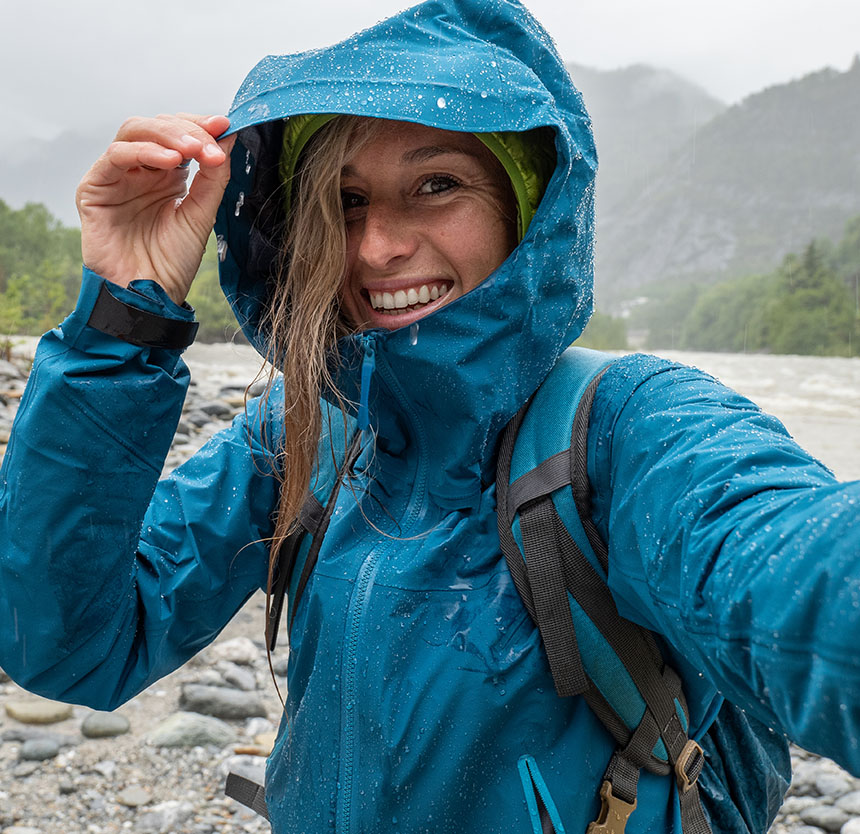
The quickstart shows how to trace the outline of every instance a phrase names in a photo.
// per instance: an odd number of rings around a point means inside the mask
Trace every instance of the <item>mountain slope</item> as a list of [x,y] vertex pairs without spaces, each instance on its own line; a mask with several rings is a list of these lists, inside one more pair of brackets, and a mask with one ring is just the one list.
[[713,280],[746,273],[770,270],[786,252],[796,250],[815,237],[839,238],[847,219],[860,211],[860,62],[856,60],[846,73],[827,69],[749,97],[702,127],[645,182],[633,182],[610,203],[603,203],[598,220],[597,276],[602,299],[614,300],[635,294],[637,288],[660,279]]

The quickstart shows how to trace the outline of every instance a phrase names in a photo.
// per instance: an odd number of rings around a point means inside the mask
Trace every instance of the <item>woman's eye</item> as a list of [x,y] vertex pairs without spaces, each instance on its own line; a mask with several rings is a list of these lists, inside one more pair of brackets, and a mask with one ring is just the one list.
[[450,176],[444,175],[436,175],[429,178],[422,183],[418,190],[418,194],[439,194],[457,188],[460,184],[457,180]]
[[348,192],[341,192],[342,207],[345,213],[355,209],[363,207],[366,203],[365,198],[360,194]]

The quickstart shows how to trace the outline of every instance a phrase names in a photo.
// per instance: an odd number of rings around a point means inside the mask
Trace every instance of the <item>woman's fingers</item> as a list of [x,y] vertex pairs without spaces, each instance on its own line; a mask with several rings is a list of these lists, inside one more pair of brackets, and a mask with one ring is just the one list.
[[219,166],[207,168],[201,167],[193,179],[186,198],[183,202],[181,210],[189,212],[194,211],[199,217],[200,222],[208,228],[212,226],[217,209],[230,176],[230,152],[235,141],[235,136],[231,136],[219,143],[224,155],[224,162]]
[[148,142],[157,144],[180,153],[182,159],[196,159],[201,166],[219,166],[225,159],[211,131],[223,132],[223,123],[229,124],[225,117],[207,117],[187,114],[183,116],[160,115],[154,118],[131,117],[122,125],[116,136],[116,142]]

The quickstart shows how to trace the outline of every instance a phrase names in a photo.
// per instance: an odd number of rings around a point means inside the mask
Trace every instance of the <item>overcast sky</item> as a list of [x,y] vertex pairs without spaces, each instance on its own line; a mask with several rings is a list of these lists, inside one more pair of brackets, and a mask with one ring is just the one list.
[[[0,146],[9,144],[11,136],[50,138],[65,129],[117,123],[127,114],[179,110],[224,111],[245,74],[263,54],[298,51],[331,43],[411,4],[397,0],[246,0],[229,4],[218,0],[35,0],[4,0],[0,24]],[[860,0],[539,0],[527,0],[527,4],[553,35],[565,60],[606,69],[642,62],[674,70],[730,104],[771,84],[787,81],[828,65],[845,70],[860,47]]]

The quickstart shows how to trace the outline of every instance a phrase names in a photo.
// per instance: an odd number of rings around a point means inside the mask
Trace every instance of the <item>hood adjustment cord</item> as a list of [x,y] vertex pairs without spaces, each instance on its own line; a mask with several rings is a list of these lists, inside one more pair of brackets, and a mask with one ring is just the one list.
[[366,337],[362,339],[364,349],[361,367],[361,383],[360,400],[357,418],[357,427],[362,433],[370,429],[369,412],[369,400],[371,380],[374,372],[376,363],[375,352],[375,339],[371,337]]

